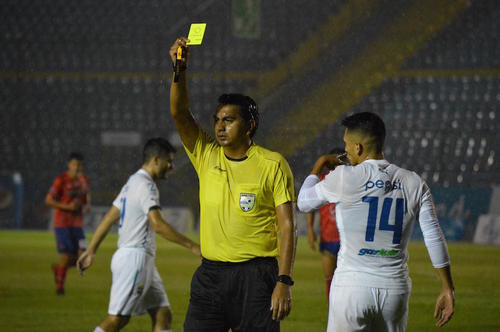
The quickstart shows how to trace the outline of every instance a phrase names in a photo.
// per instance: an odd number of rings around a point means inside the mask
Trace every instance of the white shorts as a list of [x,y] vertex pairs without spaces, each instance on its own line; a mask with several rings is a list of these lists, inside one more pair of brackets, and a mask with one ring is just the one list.
[[408,308],[410,292],[406,290],[381,288],[359,287],[347,287],[335,286],[333,282],[330,291],[330,300],[327,332],[368,331],[386,331],[390,332],[405,331],[408,319]]
[[109,315],[120,315],[124,316],[145,314],[147,310],[157,308],[169,306],[169,301],[160,276],[154,264],[154,256],[145,253],[144,250],[131,248],[122,248],[117,250],[113,256],[111,263],[112,277],[112,285],[110,295],[110,301],[108,311]]

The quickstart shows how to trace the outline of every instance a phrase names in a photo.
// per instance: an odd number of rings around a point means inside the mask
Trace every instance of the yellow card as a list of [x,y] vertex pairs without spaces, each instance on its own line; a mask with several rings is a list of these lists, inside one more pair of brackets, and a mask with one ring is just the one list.
[[190,41],[186,44],[189,45],[201,45],[204,34],[206,27],[206,23],[192,23],[190,27],[188,38]]

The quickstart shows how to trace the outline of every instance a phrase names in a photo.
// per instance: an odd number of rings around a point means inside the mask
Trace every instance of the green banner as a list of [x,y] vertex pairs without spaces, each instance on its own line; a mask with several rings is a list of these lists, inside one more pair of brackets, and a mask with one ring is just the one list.
[[261,0],[232,0],[232,20],[233,36],[241,38],[256,39],[260,38],[261,32]]

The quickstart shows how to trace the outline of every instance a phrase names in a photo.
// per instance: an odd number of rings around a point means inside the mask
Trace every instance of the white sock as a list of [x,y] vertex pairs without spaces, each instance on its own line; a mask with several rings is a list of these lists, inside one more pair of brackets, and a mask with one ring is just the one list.
[[101,329],[98,325],[94,330],[93,332],[107,332],[102,329],[102,327]]

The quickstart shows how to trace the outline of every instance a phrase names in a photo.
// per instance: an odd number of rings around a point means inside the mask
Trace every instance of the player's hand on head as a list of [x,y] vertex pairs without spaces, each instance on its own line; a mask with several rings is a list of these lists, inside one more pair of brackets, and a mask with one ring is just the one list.
[[453,291],[443,291],[439,296],[436,302],[434,314],[434,318],[437,319],[436,326],[441,327],[445,325],[449,321],[450,321],[453,315],[454,311],[455,300]]
[[169,51],[170,56],[173,63],[174,65],[176,60],[177,54],[177,50],[180,46],[184,48],[186,53],[184,57],[184,58],[187,63],[188,49],[187,42],[189,41],[186,37],[182,36],[178,37],[172,45]]
[[318,175],[322,169],[326,167],[328,169],[332,170],[337,166],[343,164],[339,157],[341,157],[344,155],[330,154],[326,154],[328,155],[323,155],[319,157],[316,161],[312,171],[311,173],[314,174]]
[[272,312],[272,320],[281,320],[288,316],[292,308],[291,286],[278,282],[277,283],[272,294],[271,301],[271,305],[270,309]]
[[324,165],[328,168],[331,169],[335,168],[337,166],[342,164],[343,163],[340,158],[343,155],[335,154],[329,154],[324,156],[323,156],[325,161]]

